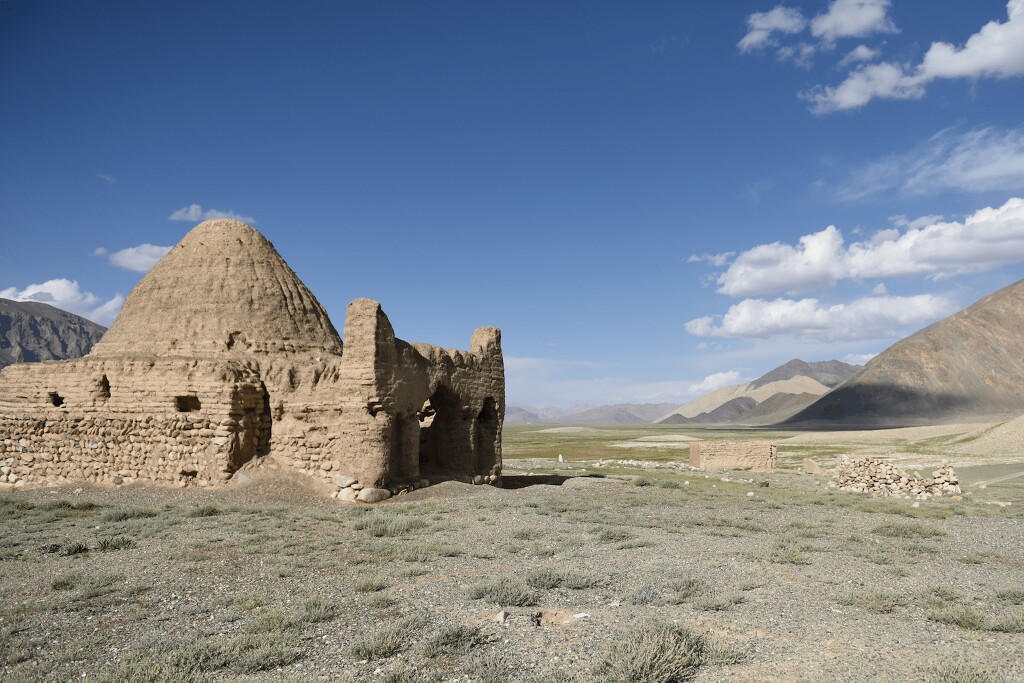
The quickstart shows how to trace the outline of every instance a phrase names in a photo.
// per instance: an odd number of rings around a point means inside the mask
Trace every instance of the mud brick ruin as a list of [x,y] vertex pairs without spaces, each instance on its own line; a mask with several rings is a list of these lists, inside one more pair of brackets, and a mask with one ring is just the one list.
[[721,470],[734,469],[760,471],[769,471],[777,466],[777,446],[762,442],[694,441],[690,448],[690,465],[702,469]]
[[113,326],[87,356],[76,360],[12,365],[0,372],[0,469],[7,484],[58,484],[73,480],[117,483],[146,480],[208,486],[227,482],[242,466],[266,455],[300,472],[334,482],[338,499],[374,502],[425,484],[424,477],[500,484],[505,392],[500,330],[489,326],[475,330],[467,352],[398,340],[378,302],[360,298],[348,305],[343,342],[320,304],[261,233],[239,221],[211,220],[197,226],[155,266],[130,294]]

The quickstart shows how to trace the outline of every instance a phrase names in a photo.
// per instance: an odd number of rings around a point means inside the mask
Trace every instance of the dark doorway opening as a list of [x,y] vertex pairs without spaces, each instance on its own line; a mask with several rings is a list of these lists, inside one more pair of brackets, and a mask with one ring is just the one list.
[[194,412],[201,409],[201,403],[198,397],[194,395],[187,395],[185,396],[178,396],[174,399],[177,412]]

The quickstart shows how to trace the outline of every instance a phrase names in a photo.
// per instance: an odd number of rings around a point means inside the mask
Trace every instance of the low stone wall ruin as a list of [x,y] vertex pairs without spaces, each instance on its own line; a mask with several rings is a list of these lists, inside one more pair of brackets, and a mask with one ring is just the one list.
[[722,470],[735,469],[761,471],[773,470],[777,464],[777,447],[764,442],[694,441],[690,448],[690,465],[701,469]]
[[942,465],[932,473],[932,478],[912,476],[894,465],[882,460],[867,458],[852,459],[848,456],[841,456],[837,463],[836,477],[838,482],[830,482],[830,486],[841,490],[865,493],[869,493],[876,496],[896,496],[906,498],[914,497],[920,499],[961,493],[958,477],[948,461],[943,461]]

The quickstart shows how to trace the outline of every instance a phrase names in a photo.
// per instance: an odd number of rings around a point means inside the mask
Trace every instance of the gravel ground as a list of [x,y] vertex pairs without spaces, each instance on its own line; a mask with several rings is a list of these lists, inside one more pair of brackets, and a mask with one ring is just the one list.
[[[253,472],[246,483],[215,490],[145,487],[22,490],[0,493],[5,532],[0,541],[0,678],[13,681],[514,681],[691,680],[700,681],[1024,681],[1024,485],[1012,481],[973,492],[958,501],[877,500],[826,489],[824,478],[781,472],[765,475],[589,469],[586,462],[513,461],[506,464],[506,489],[444,483],[373,506],[335,504],[301,476],[283,480],[280,472]],[[696,634],[703,654],[678,670],[659,673],[643,659],[652,629],[674,625]]]

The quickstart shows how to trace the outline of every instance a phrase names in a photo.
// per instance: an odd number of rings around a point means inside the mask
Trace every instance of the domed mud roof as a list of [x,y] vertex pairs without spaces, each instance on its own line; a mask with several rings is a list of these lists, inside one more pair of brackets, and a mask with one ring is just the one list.
[[139,355],[214,356],[234,356],[254,354],[341,354],[342,341],[323,308],[266,238],[255,229],[239,221],[220,219],[200,223],[160,260],[130,293],[113,325],[93,349],[91,356]]

